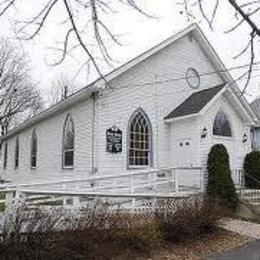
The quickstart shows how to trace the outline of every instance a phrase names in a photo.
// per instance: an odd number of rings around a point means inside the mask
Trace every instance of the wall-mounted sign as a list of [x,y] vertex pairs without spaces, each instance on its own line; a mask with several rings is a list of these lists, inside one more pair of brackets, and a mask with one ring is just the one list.
[[106,130],[106,134],[107,144],[106,148],[107,152],[114,153],[118,153],[122,152],[122,131],[118,128],[115,126],[112,127]]

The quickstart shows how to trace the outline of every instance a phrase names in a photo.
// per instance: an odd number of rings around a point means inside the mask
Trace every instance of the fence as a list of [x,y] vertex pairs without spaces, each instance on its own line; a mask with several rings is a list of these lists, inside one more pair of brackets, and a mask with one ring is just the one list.
[[87,178],[65,180],[48,182],[34,183],[19,185],[8,184],[0,186],[0,192],[6,192],[6,204],[10,205],[18,201],[23,201],[32,205],[52,205],[81,206],[99,199],[108,200],[113,200],[115,205],[120,205],[128,209],[140,208],[144,206],[144,201],[150,205],[154,205],[158,198],[169,198],[189,196],[191,194],[199,193],[204,191],[204,172],[202,168],[196,167],[190,168],[174,168],[132,171],[123,174],[115,175],[94,176]]
[[242,169],[233,169],[232,172],[232,178],[234,183],[236,187],[236,188],[240,189],[238,188],[244,188],[245,184],[244,175],[244,173]]

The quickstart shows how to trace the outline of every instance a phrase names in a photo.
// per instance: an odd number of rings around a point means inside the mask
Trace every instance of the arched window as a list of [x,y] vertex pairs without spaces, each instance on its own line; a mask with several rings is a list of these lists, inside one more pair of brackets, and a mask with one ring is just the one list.
[[63,131],[63,150],[62,148],[63,156],[62,161],[64,169],[65,168],[72,168],[74,164],[74,134],[75,136],[74,129],[74,124],[71,116],[69,115],[68,115],[65,121]]
[[35,130],[33,130],[31,138],[31,156],[30,160],[31,168],[36,168],[37,164],[37,136]]
[[7,166],[7,162],[8,150],[8,145],[6,140],[5,142],[4,153],[4,158],[3,167],[5,170]]
[[213,127],[213,135],[222,136],[226,136],[230,137],[232,136],[230,124],[225,114],[222,110],[219,110],[215,117]]
[[143,167],[152,165],[152,133],[151,124],[148,117],[146,115],[141,109],[134,112],[129,122],[129,134],[128,143],[129,141],[128,148],[128,163],[129,167]]
[[14,164],[15,168],[18,168],[19,166],[19,137],[16,138],[15,149],[14,160]]

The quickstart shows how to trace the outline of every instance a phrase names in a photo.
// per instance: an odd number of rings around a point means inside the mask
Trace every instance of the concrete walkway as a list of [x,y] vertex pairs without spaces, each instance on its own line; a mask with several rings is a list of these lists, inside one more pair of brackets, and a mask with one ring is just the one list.
[[228,230],[242,235],[257,239],[260,239],[260,224],[255,223],[247,221],[237,220],[239,219],[224,218],[226,219],[222,219],[219,224],[220,226],[221,227]]
[[230,231],[246,236],[250,237],[257,240],[251,242],[242,247],[240,247],[231,251],[219,254],[212,256],[208,256],[204,259],[207,260],[260,260],[260,224],[235,219],[231,219],[227,218],[228,219],[222,219],[219,224],[222,227]]
[[213,256],[209,256],[204,259],[207,260],[260,260],[260,240],[259,240],[248,243],[247,245],[246,245],[240,248],[238,248],[230,252],[228,252]]

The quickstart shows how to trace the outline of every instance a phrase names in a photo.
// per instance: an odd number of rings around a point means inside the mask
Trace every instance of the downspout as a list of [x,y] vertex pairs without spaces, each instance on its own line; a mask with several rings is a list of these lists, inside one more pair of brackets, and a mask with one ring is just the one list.
[[95,92],[91,94],[92,102],[92,123],[91,134],[92,138],[91,153],[91,172],[92,174],[96,173],[95,162],[95,131],[96,113],[96,92]]
[[[159,130],[158,119],[159,121],[158,114],[158,89],[157,84],[158,76],[156,73],[154,76],[154,89],[155,99],[154,106],[155,104],[156,124],[156,148],[154,151],[152,148],[152,152],[156,151],[156,165],[152,165],[158,168],[160,167],[159,162]],[[151,139],[154,140],[154,138]],[[154,133],[153,131],[152,134]],[[153,157],[154,159],[154,154]]]

